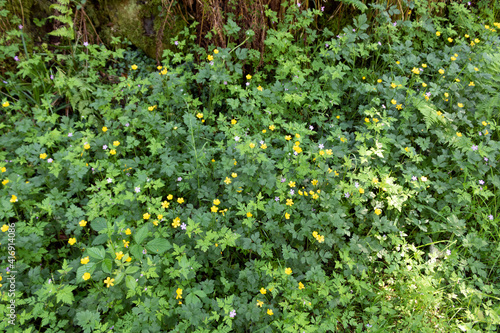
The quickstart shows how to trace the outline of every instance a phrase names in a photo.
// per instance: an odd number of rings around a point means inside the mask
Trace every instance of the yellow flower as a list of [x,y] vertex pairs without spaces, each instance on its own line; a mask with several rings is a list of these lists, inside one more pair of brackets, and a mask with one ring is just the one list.
[[254,148],[255,146],[255,144],[253,143],[251,143],[249,144],[250,148]]
[[218,54],[220,52],[216,49],[212,52],[214,52],[214,54]]
[[87,280],[90,279],[91,276],[90,273],[86,272],[87,273],[84,273],[83,277],[82,275],[83,280]]
[[402,108],[402,104],[399,104],[395,107],[399,110],[403,109]]
[[484,121],[482,121],[482,125],[485,126],[487,126],[487,123]]
[[376,210],[375,208],[375,214],[378,215],[379,215],[383,212],[381,210],[377,208]]
[[295,151],[298,153],[301,153],[302,151],[302,149],[300,147],[296,146],[294,146],[293,149]]
[[460,79],[456,78],[455,80],[456,82],[460,82]]
[[231,124],[235,125],[237,122],[237,120],[233,119],[231,120]]
[[246,76],[247,80],[249,80],[253,77],[249,74]]
[[457,103],[457,106],[461,108],[464,106],[462,103]]
[[273,312],[272,309],[268,309],[267,312],[267,314],[271,316],[272,314],[273,316]]
[[485,134],[486,135],[490,134],[489,133],[486,129]]
[[317,241],[320,243],[323,243],[325,238],[324,239],[324,235],[320,235],[317,237]]
[[120,142],[118,141],[114,141],[113,144],[113,146],[117,146],[116,147],[120,145]]
[[447,99],[449,96],[449,94],[448,93],[444,93],[444,95]]
[[424,68],[427,68],[427,65],[426,64],[422,64],[423,69]]
[[285,273],[288,275],[292,274],[292,269],[288,267],[288,268],[285,269]]
[[475,86],[474,82],[472,80],[469,84],[469,86]]
[[224,183],[229,184],[231,183],[231,179],[228,177],[226,177],[224,181]]
[[2,181],[2,184],[5,185],[10,182],[9,181],[8,179],[4,179],[6,180]]
[[423,176],[421,177],[421,181],[426,182],[428,180],[427,177]]
[[144,215],[143,213],[143,219],[148,220],[149,219],[151,215],[149,213],[145,213]]
[[180,226],[180,219],[181,218],[177,217],[173,220],[172,226],[175,228],[178,228],[176,227]]
[[74,245],[76,242],[76,238],[69,238],[68,242],[70,245]]
[[131,231],[130,228],[128,228],[125,230],[125,234],[127,235],[131,235]]
[[296,138],[300,138],[301,137],[300,134],[296,133],[295,136]]
[[288,187],[293,187],[291,188],[296,187],[296,183],[291,181],[290,181],[288,185],[290,186]]
[[238,177],[237,176],[237,173],[233,173],[230,175],[234,178]]
[[112,283],[116,280],[113,278],[111,279],[110,277],[106,277],[108,278],[104,280],[104,282],[107,286],[108,289],[110,286],[114,286],[114,283]]
[[261,294],[266,294],[267,292],[265,288],[261,288],[260,291]]
[[423,87],[427,87],[427,85],[425,82],[423,83],[422,84]]
[[262,149],[266,149],[267,147],[267,145],[265,144],[263,144],[259,147]]
[[166,208],[168,208],[170,204],[169,202],[165,200],[165,201],[162,202],[162,208],[168,209]]
[[85,227],[87,223],[87,221],[83,220],[82,219],[79,223],[79,224],[81,227]]
[[397,86],[395,83],[391,83],[391,88],[396,88]]
[[161,73],[162,75],[166,75],[168,72],[168,71],[166,68],[162,70]]
[[179,198],[178,197],[177,202],[180,204],[184,203],[184,199],[183,198]]
[[338,115],[335,117],[338,119],[341,117]]
[[160,215],[157,215],[157,219],[159,220],[163,219],[163,215],[162,214],[158,214]]
[[453,55],[450,59],[453,61],[457,60],[456,59]]
[[216,212],[218,211],[218,207],[216,206],[212,206],[211,208],[211,212],[217,213]]
[[414,67],[412,70],[413,73],[418,75],[419,73],[420,75],[420,72],[418,68]]
[[476,38],[475,40],[474,38],[474,41],[476,44],[480,42],[480,40]]
[[289,213],[285,213],[285,219],[290,219],[290,215],[291,216]]
[[124,261],[129,262],[132,260],[130,256]]
[[110,154],[113,155],[117,154],[116,153],[116,150],[112,149],[111,151],[110,149]]
[[252,217],[253,216],[251,212],[247,212],[246,215],[248,218]]
[[135,64],[131,66],[132,71],[133,70],[136,70],[138,68],[137,65],[136,66]]
[[3,107],[7,107],[11,104],[7,101],[3,103],[2,104]]
[[378,183],[378,178],[374,177],[372,180],[373,183],[376,184]]
[[196,117],[200,119],[203,118],[203,113],[197,113]]
[[318,180],[314,179],[313,179],[311,183],[312,183],[313,186],[316,186],[318,184]]
[[298,286],[299,290],[301,290],[305,288],[305,287],[303,283],[301,282],[299,282],[299,288]]
[[6,170],[6,167],[2,167],[0,170],[3,172],[6,172],[7,168]]
[[81,264],[86,265],[89,261],[89,256],[86,257],[81,259]]
[[436,33],[436,37],[437,35],[439,37],[441,34],[441,32],[437,31]]
[[263,128],[262,133],[266,133],[267,132],[265,128],[264,130]]
[[10,200],[11,203],[17,202],[18,201],[17,196],[13,195],[12,196]]
[[401,61],[396,61],[396,65],[397,63],[399,66],[400,62]]
[[156,226],[158,226],[158,220],[154,220],[152,223]]
[[464,37],[466,38],[469,38],[469,35],[467,34],[466,33]]
[[286,199],[286,205],[291,206],[293,205],[293,200],[291,199]]
[[262,307],[262,305],[265,303],[259,300],[257,300],[257,306]]
[[42,159],[45,159],[47,156],[47,154],[45,153],[43,153],[38,156]]
[[105,132],[109,129],[106,127],[102,127],[102,131]]
[[128,248],[130,242],[125,240],[122,240],[124,244],[124,247]]
[[9,227],[9,226],[5,224],[1,227],[1,231],[4,232],[8,231]]
[[317,238],[319,235],[317,231],[313,231],[312,235],[313,235],[314,238]]
[[441,74],[444,74],[445,73],[444,69],[439,69],[439,71],[437,71]]
[[365,77],[363,75],[362,79],[365,80]]
[[365,192],[363,188],[360,188],[359,191],[360,194],[363,194]]
[[378,79],[377,82],[380,83],[383,81],[380,79]]
[[176,299],[182,298],[182,289],[180,288],[179,287],[176,291],[177,297],[176,295]]
[[215,199],[214,201],[213,199],[213,204],[217,206],[218,205],[220,204],[220,200],[219,199]]
[[391,100],[391,104],[396,105],[397,103],[397,101],[393,99]]
[[452,43],[453,41],[453,39],[451,38],[446,39],[448,40],[448,42]]
[[161,66],[157,66],[157,69],[160,70],[164,67]]
[[339,174],[335,169],[334,174],[335,176],[339,176]]
[[210,62],[211,61],[214,59],[212,55],[208,55],[207,58]]
[[274,125],[270,125],[269,128],[270,130],[274,131],[275,130],[275,126]]
[[458,137],[462,137],[462,133],[458,132],[456,132],[456,134]]
[[256,88],[260,91],[264,90],[263,89],[260,85]]
[[476,67],[474,67],[475,72],[476,71],[478,71],[480,70]]

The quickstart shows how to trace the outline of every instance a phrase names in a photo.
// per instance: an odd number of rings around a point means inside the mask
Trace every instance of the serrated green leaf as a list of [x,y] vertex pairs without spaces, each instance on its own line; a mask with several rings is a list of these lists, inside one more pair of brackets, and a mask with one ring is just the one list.
[[161,254],[168,250],[172,247],[168,240],[161,238],[157,238],[147,243],[146,247],[149,252]]
[[87,253],[93,258],[100,260],[103,260],[105,257],[105,251],[102,247],[96,248],[98,247],[87,248]]
[[149,229],[147,225],[145,225],[134,234],[134,238],[137,244],[141,244],[142,242],[147,236]]

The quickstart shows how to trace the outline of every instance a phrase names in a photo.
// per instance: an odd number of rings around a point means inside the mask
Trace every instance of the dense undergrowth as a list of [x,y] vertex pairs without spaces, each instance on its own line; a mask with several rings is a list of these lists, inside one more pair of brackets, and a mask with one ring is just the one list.
[[[44,46],[27,53],[22,26],[3,37],[0,58],[8,69],[1,82],[0,192],[2,301],[0,311],[7,313],[0,325],[4,332],[400,332],[494,332],[500,323],[499,238],[499,127],[500,75],[499,24],[473,17],[465,4],[450,4],[451,19],[427,17],[418,2],[410,8],[422,17],[415,21],[390,21],[398,9],[380,7],[376,22],[369,22],[362,13],[338,35],[310,28],[314,16],[323,13],[290,5],[285,20],[267,34],[263,66],[255,72],[261,54],[238,45],[207,50],[197,48],[187,28],[175,41],[178,52],[165,52],[161,67],[134,51],[71,42],[66,52],[55,52]],[[306,28],[307,40],[297,40],[289,30],[292,22],[294,29]],[[8,291],[15,275],[15,296]],[[9,318],[14,300],[15,316]]]

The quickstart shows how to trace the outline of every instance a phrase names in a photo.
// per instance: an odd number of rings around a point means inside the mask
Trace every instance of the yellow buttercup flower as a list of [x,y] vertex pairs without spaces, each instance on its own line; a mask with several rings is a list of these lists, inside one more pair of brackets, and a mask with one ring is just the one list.
[[81,259],[81,264],[86,265],[89,261],[89,256],[86,257]]
[[225,182],[228,186],[231,182],[231,179],[229,177],[226,177],[225,181],[224,179],[224,184]]
[[230,175],[234,178],[238,177],[237,176],[237,173],[233,173]]
[[286,220],[290,219],[290,215],[291,216],[289,213],[285,213],[285,219],[288,219]]
[[378,215],[379,215],[383,212],[381,210],[377,208],[376,210],[375,208],[375,214]]
[[76,242],[76,238],[69,238],[68,242],[70,245],[74,245]]
[[263,144],[259,147],[262,149],[266,149],[267,147],[267,145],[265,144]]
[[394,99],[392,99],[391,102],[391,104],[396,105],[397,103],[398,102]]
[[265,303],[259,300],[257,300],[257,306],[262,307],[262,305]]
[[46,159],[47,155],[46,153],[43,153],[38,156],[42,159]]
[[467,34],[466,33],[464,37],[466,38],[469,38],[469,35]]
[[286,205],[291,206],[293,205],[293,200],[291,199],[286,199]]
[[275,126],[274,125],[270,125],[269,128],[270,130],[274,131],[275,130]]
[[87,223],[87,221],[83,220],[82,219],[79,223],[79,224],[81,227],[85,227]]
[[214,201],[213,199],[213,204],[217,206],[218,205],[220,204],[220,200],[219,199],[215,199]]
[[458,132],[456,132],[456,134],[458,137],[462,137],[462,133]]
[[137,68],[137,64],[136,66],[135,64],[131,66],[132,71],[133,70],[137,70],[138,66]]
[[207,58],[210,62],[211,61],[214,59],[212,55],[208,55]]
[[397,86],[395,83],[391,83],[391,88],[396,88]]
[[453,41],[453,39],[451,38],[446,39],[448,40],[448,42],[452,43]]
[[84,145],[84,149],[88,150],[90,147],[90,146],[88,143]]
[[363,194],[365,192],[363,188],[360,188],[359,191],[360,194]]
[[440,69],[437,71],[441,74],[444,74],[445,73],[444,69]]
[[421,65],[423,68],[427,68],[427,64],[423,64]]
[[214,54],[218,54],[220,52],[216,49],[212,52],[214,52]]
[[131,231],[130,228],[128,228],[125,230],[125,234],[127,235],[131,235]]
[[260,85],[256,88],[260,91],[264,90],[263,89]]
[[9,227],[9,226],[5,224],[1,227],[1,231],[4,232],[8,231]]
[[250,148],[254,148],[255,146],[255,144],[253,143],[251,143],[249,144]]
[[248,218],[252,217],[253,216],[251,212],[247,212],[246,215]]
[[12,196],[10,200],[11,203],[17,202],[18,201],[17,196],[13,195]]
[[299,282],[299,287],[298,285],[299,290],[301,290],[305,288],[304,284],[301,282]]
[[112,283],[116,280],[113,278],[107,277],[104,281],[104,282],[107,286],[108,289],[110,286],[114,286],[114,283]]
[[380,83],[382,82],[382,79],[378,79],[377,82]]
[[427,87],[427,85],[425,82],[423,83],[422,84],[423,87]]
[[487,123],[484,121],[482,121],[482,125],[485,126],[487,126]]
[[2,173],[6,172],[7,171],[6,167],[3,167],[0,169]]
[[83,280],[87,280],[90,279],[91,276],[90,273],[86,272],[87,273],[84,273],[83,277],[82,275]]
[[469,84],[469,86],[475,86],[474,82],[472,80]]
[[456,59],[456,57],[452,56],[450,59],[453,61],[457,60]]
[[180,204],[184,203],[184,199],[183,198],[179,198],[178,197],[177,202]]
[[110,149],[110,154],[112,155],[116,155],[116,150],[112,149],[111,151]]
[[265,288],[261,288],[260,291],[261,294],[266,294],[267,292]]
[[172,226],[175,228],[178,228],[176,227],[180,226],[180,219],[181,218],[177,217],[173,220]]
[[149,219],[151,215],[148,213],[144,213],[143,215],[143,219],[148,220]]
[[250,80],[252,77],[249,73],[246,77],[247,80]]
[[436,37],[437,35],[439,37],[441,34],[441,32],[437,31],[436,33]]
[[272,309],[268,309],[267,312],[267,314],[271,316],[272,314],[273,316],[273,312]]
[[233,125],[237,123],[237,120],[233,119],[231,120],[231,124],[233,124]]
[[292,274],[292,269],[288,267],[288,268],[285,269],[285,273],[288,275]]
[[218,211],[218,207],[216,206],[212,206],[211,208],[211,212],[217,213],[216,212]]
[[464,106],[462,103],[457,103],[457,106],[461,108]]
[[200,119],[203,118],[203,113],[197,113],[196,117]]
[[162,208],[168,209],[166,208],[168,208],[170,204],[169,202],[165,200],[165,201],[162,202]]
[[8,181],[10,180],[6,179],[2,181],[2,184],[5,185],[10,182]]
[[2,103],[2,107],[7,107],[11,104],[7,101]]
[[420,75],[420,70],[418,68],[414,67],[412,70],[413,73],[418,75],[419,73]]
[[182,298],[182,289],[180,288],[179,287],[176,291],[177,297],[176,295],[176,299]]

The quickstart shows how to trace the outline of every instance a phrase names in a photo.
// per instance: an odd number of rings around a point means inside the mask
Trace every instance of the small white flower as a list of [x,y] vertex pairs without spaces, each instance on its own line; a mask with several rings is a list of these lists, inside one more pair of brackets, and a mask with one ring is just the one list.
[[108,183],[111,183],[112,181],[111,177],[110,179],[109,177],[107,180]]
[[237,135],[235,138],[235,141],[239,141],[240,139],[239,135],[238,137]]

